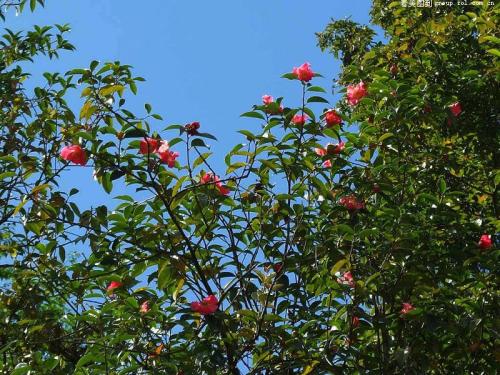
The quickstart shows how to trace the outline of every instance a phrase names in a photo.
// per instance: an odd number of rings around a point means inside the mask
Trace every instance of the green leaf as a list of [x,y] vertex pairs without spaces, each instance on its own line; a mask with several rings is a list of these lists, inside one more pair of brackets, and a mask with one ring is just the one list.
[[28,364],[24,363],[20,363],[18,364],[17,364],[13,371],[9,374],[12,375],[24,375],[29,373],[31,369],[31,368]]
[[104,189],[108,194],[112,191],[113,185],[111,177],[111,173],[104,173],[102,177],[102,185]]
[[159,289],[164,289],[171,280],[172,273],[171,270],[171,266],[168,262],[164,262],[161,266],[158,272],[158,279],[157,283]]
[[319,86],[310,86],[312,87],[308,87],[306,91],[311,92],[319,92],[326,93],[326,90]]
[[385,140],[393,136],[394,136],[394,134],[390,132],[388,133],[386,133],[379,137],[378,142],[378,143],[382,143]]
[[196,138],[191,141],[191,147],[203,147],[208,148],[208,147],[204,142],[202,139]]
[[246,112],[240,115],[240,117],[245,117],[256,118],[260,119],[265,120],[265,116],[260,113],[255,111],[249,111],[251,112]]
[[135,128],[125,132],[124,138],[143,138],[148,135],[146,131],[143,129]]
[[307,103],[314,103],[312,102],[321,103],[325,103],[329,104],[328,100],[325,99],[319,96],[311,96],[313,97],[308,98]]
[[330,273],[332,274],[330,275],[335,275],[336,273],[340,271],[340,270],[344,265],[348,263],[348,260],[346,259],[340,259],[340,260],[336,262],[336,263],[333,267]]
[[286,73],[281,76],[281,78],[285,78],[291,80],[296,80],[298,79],[296,74],[292,73]]
[[442,195],[446,190],[446,183],[444,179],[445,178],[440,178],[438,183],[439,191]]
[[500,50],[496,49],[488,49],[487,52],[494,55],[498,57],[500,57]]

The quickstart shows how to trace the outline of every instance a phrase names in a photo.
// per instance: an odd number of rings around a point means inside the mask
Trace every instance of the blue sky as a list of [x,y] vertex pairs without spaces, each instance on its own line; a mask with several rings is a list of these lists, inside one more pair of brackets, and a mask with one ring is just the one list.
[[[7,18],[6,27],[17,30],[36,24],[68,23],[73,27],[68,39],[78,48],[76,52],[62,54],[60,61],[41,60],[29,69],[36,78],[46,71],[64,71],[88,66],[91,60],[107,61],[116,60],[133,66],[136,74],[147,80],[139,86],[139,95],[128,101],[130,107],[140,113],[144,102],[152,104],[154,110],[165,118],[161,128],[171,124],[200,121],[203,131],[213,133],[220,141],[212,144],[212,149],[222,160],[214,165],[224,172],[222,156],[236,144],[245,140],[235,131],[245,128],[252,130],[259,127],[258,120],[238,117],[254,104],[260,103],[262,95],[268,93],[276,97],[284,96],[287,106],[299,105],[300,89],[299,84],[279,77],[307,60],[311,63],[314,70],[323,74],[325,79],[315,79],[315,83],[330,90],[333,78],[338,74],[339,64],[331,55],[321,52],[316,45],[315,32],[322,31],[332,17],[337,18],[349,17],[361,23],[369,23],[369,0],[321,0],[305,2],[286,0],[260,1],[236,1],[232,0],[200,1],[151,0],[147,2],[91,0],[65,1],[47,0],[46,8],[31,14],[27,12],[18,17],[12,15]],[[76,172],[84,188],[79,198],[94,205],[105,202],[108,198],[91,178],[91,169]],[[79,110],[80,102],[74,102],[75,111]],[[118,195],[120,191],[113,191],[112,195]]]

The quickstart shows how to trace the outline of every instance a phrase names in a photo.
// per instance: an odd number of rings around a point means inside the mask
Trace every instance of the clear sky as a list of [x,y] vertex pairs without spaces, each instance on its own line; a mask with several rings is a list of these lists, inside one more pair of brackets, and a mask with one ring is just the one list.
[[[322,31],[332,17],[337,19],[349,17],[360,23],[369,23],[369,0],[317,0],[303,1],[289,0],[253,1],[217,0],[211,1],[151,0],[147,1],[115,0],[47,0],[46,8],[31,14],[27,11],[18,17],[9,16],[4,26],[18,31],[34,24],[69,23],[73,29],[68,38],[77,48],[76,52],[62,53],[60,61],[41,60],[29,70],[35,76],[47,71],[65,71],[75,68],[85,68],[94,59],[101,61],[118,60],[124,64],[132,65],[136,74],[147,80],[139,86],[139,95],[128,103],[139,115],[145,101],[153,105],[153,110],[164,117],[163,128],[169,124],[183,124],[193,121],[200,121],[203,131],[212,133],[219,139],[218,143],[212,142],[212,150],[221,158],[234,144],[245,141],[236,131],[243,128],[258,129],[258,120],[238,117],[241,113],[250,110],[251,106],[260,102],[262,95],[267,93],[276,97],[284,96],[287,106],[298,105],[300,88],[297,82],[281,79],[280,76],[306,61],[310,62],[314,70],[324,75],[325,79],[316,79],[315,83],[330,90],[332,78],[337,77],[339,65],[331,55],[321,52],[316,45],[315,32]],[[106,201],[106,195],[91,178],[91,170],[86,168],[75,172],[83,189],[80,198],[93,205]],[[215,164],[222,175],[225,169],[222,161]],[[75,101],[75,111],[79,111],[79,103]],[[118,195],[120,191],[113,191],[112,196]]]

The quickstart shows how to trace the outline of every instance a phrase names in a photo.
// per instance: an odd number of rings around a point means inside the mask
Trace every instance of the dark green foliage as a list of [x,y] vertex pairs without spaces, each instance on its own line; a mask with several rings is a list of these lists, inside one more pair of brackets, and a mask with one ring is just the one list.
[[[0,64],[0,374],[238,374],[493,374],[498,365],[498,243],[487,250],[477,245],[481,235],[498,233],[499,136],[498,131],[498,7],[476,6],[443,10],[399,7],[399,2],[374,1],[372,18],[388,34],[386,44],[373,44],[373,31],[349,21],[333,21],[319,37],[320,47],[343,59],[339,88],[365,81],[369,93],[353,108],[343,98],[337,105],[345,124],[327,129],[323,113],[314,113],[307,103],[331,103],[317,77],[307,84],[286,73],[304,106],[280,109],[281,98],[268,106],[256,105],[243,115],[253,126],[225,157],[226,171],[213,171],[213,157],[204,140],[216,138],[203,130],[190,134],[183,125],[164,125],[149,103],[144,106],[145,113],[135,114],[127,107],[127,97],[136,94],[142,78],[134,76],[128,64],[91,62],[88,69],[76,69],[64,74],[44,74],[46,83],[28,92],[29,64],[43,54],[56,58],[60,50],[74,49],[65,39],[66,26],[36,27],[28,33],[3,32]],[[58,186],[76,167],[59,158],[61,148],[76,143],[86,150],[97,180],[114,200],[107,206],[78,207],[75,201],[79,186],[65,192]],[[187,163],[167,165],[154,152],[141,154],[138,149],[146,137],[168,140],[171,150],[181,152]],[[191,311],[190,303],[214,293],[221,303],[215,314],[202,316]],[[65,98],[77,89],[82,104],[76,112],[66,104]],[[291,123],[293,115],[306,113],[310,118],[303,127]],[[455,117],[448,106],[459,101],[463,111]],[[347,142],[342,153],[326,143]],[[410,303],[415,309],[402,313],[403,303]],[[360,204],[355,210],[346,208],[346,201]],[[113,282],[121,282],[112,292],[106,289]],[[205,173],[219,174],[219,180]]]

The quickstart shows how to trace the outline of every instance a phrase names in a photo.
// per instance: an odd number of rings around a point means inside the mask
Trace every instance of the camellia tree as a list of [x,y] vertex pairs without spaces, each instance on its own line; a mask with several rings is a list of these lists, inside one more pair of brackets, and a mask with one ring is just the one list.
[[[5,29],[1,42],[0,217],[0,368],[1,374],[368,374],[493,374],[498,366],[498,232],[499,136],[498,130],[499,66],[498,6],[402,7],[399,2],[373,0],[372,21],[385,31],[385,41],[375,43],[373,30],[348,20],[334,21],[318,36],[319,46],[343,60],[342,71],[334,87],[342,96],[334,109],[311,66],[307,62],[284,75],[302,99],[302,106],[289,108],[285,99],[267,95],[246,114],[254,130],[241,130],[242,141],[225,156],[226,170],[216,170],[206,140],[215,140],[198,122],[166,126],[148,103],[141,115],[127,109],[127,97],[136,93],[138,81],[127,64],[91,62],[89,68],[43,75],[44,83],[31,90],[29,67],[42,54],[55,59],[60,51],[74,48],[65,38],[68,25],[45,26],[21,33]],[[75,203],[77,188],[66,191],[60,187],[72,170],[91,166],[97,181],[108,194],[120,182],[115,204],[82,209]],[[80,108],[73,108],[64,100],[75,90],[82,96]],[[1,6],[25,8],[27,0],[17,3],[2,0]],[[32,10],[44,1],[29,1]]]

